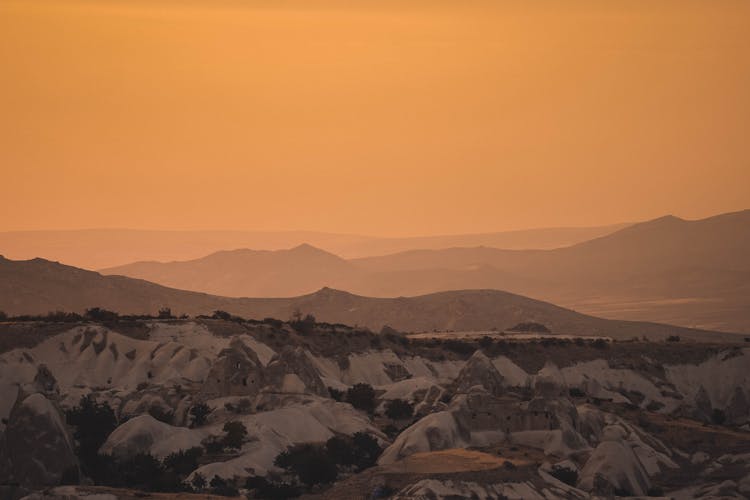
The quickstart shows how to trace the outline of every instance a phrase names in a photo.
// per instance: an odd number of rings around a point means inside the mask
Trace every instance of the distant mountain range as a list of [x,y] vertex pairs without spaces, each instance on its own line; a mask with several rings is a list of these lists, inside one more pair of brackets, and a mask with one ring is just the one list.
[[513,250],[484,247],[473,247],[412,250],[388,255],[347,260],[309,245],[278,251],[235,250],[218,252],[202,258],[181,262],[140,262],[102,270],[103,274],[116,274],[139,278],[177,288],[227,296],[288,297],[308,293],[326,286],[374,297],[412,296],[442,291],[469,289],[498,289],[542,299],[581,311],[619,319],[648,320],[717,330],[750,332],[750,210],[691,221],[669,216],[629,226],[607,235],[566,247],[547,250]]
[[173,289],[137,279],[119,276],[108,276],[41,259],[14,261],[0,257],[0,309],[10,315],[43,313],[58,310],[82,312],[87,308],[95,306],[130,314],[154,313],[161,307],[170,307],[174,313],[207,314],[219,309],[245,317],[261,319],[267,317],[289,319],[296,310],[313,314],[321,321],[363,326],[377,331],[386,324],[403,331],[453,330],[457,331],[507,329],[519,323],[532,321],[544,324],[555,333],[610,336],[616,338],[648,337],[654,339],[662,339],[670,335],[678,335],[685,339],[706,340],[739,340],[736,335],[650,323],[610,320],[585,315],[544,302],[513,294],[494,290],[469,290],[444,292],[409,298],[369,298],[326,288],[311,294],[290,298],[229,298]]
[[574,228],[549,228],[474,234],[395,238],[390,238],[305,231],[177,231],[110,229],[100,229],[65,231],[24,231],[0,232],[0,253],[7,258],[20,260],[39,257],[91,270],[122,265],[138,261],[175,261],[196,259],[218,251],[248,248],[259,250],[272,250],[285,249],[307,243],[346,258],[354,258],[381,255],[417,249],[435,249],[455,247],[482,246],[511,249],[546,249],[563,247],[611,233],[628,225],[619,224],[605,226]]

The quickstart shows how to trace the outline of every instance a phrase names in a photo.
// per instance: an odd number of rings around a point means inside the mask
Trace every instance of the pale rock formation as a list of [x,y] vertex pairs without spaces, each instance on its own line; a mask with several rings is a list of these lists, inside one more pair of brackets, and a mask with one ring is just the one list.
[[584,466],[579,478],[578,488],[600,495],[626,494],[631,495],[645,495],[651,484],[647,473],[633,449],[623,442],[625,438],[625,432],[620,426],[609,426],[604,429],[601,442],[594,450]]
[[309,393],[328,398],[328,389],[321,379],[318,371],[305,351],[300,347],[286,347],[270,361],[265,370],[264,377],[267,385],[265,390],[290,393]]

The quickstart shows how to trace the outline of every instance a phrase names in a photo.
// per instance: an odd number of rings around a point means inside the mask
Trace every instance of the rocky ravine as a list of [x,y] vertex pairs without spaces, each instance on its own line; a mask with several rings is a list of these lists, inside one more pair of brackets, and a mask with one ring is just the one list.
[[[275,350],[251,329],[239,334],[217,336],[200,322],[147,322],[148,335],[133,338],[100,325],[80,325],[50,337],[32,348],[11,350],[0,355],[0,484],[19,484],[28,491],[55,486],[78,470],[74,444],[62,413],[88,394],[113,407],[121,424],[108,437],[99,452],[121,458],[147,452],[158,458],[197,446],[222,435],[224,422],[241,421],[249,433],[239,452],[226,456],[212,456],[188,475],[217,476],[242,485],[246,477],[280,473],[273,459],[293,443],[323,442],[335,435],[371,434],[384,449],[375,468],[342,479],[326,494],[331,498],[367,493],[352,489],[389,485],[384,490],[396,498],[467,496],[521,498],[586,498],[599,495],[655,495],[659,492],[678,498],[746,498],[750,493],[750,370],[750,349],[721,348],[698,363],[663,365],[649,358],[647,348],[637,368],[611,367],[602,350],[602,358],[558,367],[553,358],[532,374],[505,355],[489,357],[479,350],[468,358],[423,356],[418,349],[370,349],[333,357],[303,347],[286,325],[275,333],[289,338]],[[410,465],[427,455],[436,466],[449,450],[470,448],[502,460],[497,466],[467,467],[447,475],[421,472]],[[360,382],[375,387],[379,405],[373,416],[330,398],[328,387],[343,390]],[[414,420],[393,423],[382,415],[386,400],[404,399],[415,404]],[[190,407],[205,402],[211,410],[204,425],[191,426]],[[723,427],[703,425],[719,412],[723,416]],[[157,414],[173,413],[169,424],[152,417]],[[386,423],[401,426],[399,433],[386,433]],[[315,342],[315,331],[307,336],[306,343]]]

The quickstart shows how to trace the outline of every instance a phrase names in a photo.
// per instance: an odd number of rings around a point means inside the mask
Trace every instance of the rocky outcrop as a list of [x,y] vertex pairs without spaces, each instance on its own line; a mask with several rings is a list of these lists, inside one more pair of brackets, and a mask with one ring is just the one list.
[[208,435],[206,430],[195,430],[182,427],[175,427],[157,420],[149,415],[140,415],[129,420],[115,429],[109,436],[98,452],[122,458],[131,457],[138,454],[147,453],[162,457],[174,452],[187,449],[201,445],[201,439]]
[[300,347],[295,348],[286,347],[270,361],[265,370],[264,377],[267,385],[265,390],[269,390],[273,392],[292,393],[305,393],[314,394],[324,397],[329,397],[327,388],[320,377],[318,371],[304,350]]
[[738,425],[742,425],[750,421],[750,406],[744,391],[740,387],[736,387],[730,399],[725,411],[727,422]]
[[454,391],[457,393],[467,393],[473,387],[480,386],[490,393],[496,396],[501,395],[504,391],[504,380],[502,376],[488,357],[479,350],[477,350],[466,363],[459,373],[454,382]]
[[229,396],[256,396],[265,385],[263,366],[255,352],[238,338],[234,338],[230,343],[229,347],[221,351],[211,367],[199,395],[206,399]]
[[701,385],[696,393],[693,405],[693,416],[697,419],[703,421],[710,421],[712,412],[712,404],[709,396],[704,386]]
[[579,478],[578,488],[600,495],[641,496],[646,494],[651,485],[647,472],[631,447],[626,444],[624,431],[619,426],[608,426],[604,431],[601,442],[592,453],[584,466]]
[[470,435],[459,424],[454,417],[453,413],[449,411],[444,411],[431,414],[423,418],[399,435],[393,443],[386,449],[378,460],[378,464],[390,464],[414,453],[466,447],[470,444]]
[[33,487],[58,485],[63,478],[76,479],[79,475],[78,462],[74,452],[73,442],[67,431],[62,415],[53,403],[39,392],[31,395],[21,392],[10,414],[0,451],[0,462],[5,470],[1,472],[22,486]]

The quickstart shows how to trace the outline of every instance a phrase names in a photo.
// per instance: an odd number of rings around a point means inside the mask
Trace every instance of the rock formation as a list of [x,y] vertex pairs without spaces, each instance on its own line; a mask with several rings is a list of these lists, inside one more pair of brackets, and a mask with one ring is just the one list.
[[263,366],[255,352],[239,339],[235,337],[230,343],[229,347],[221,351],[211,367],[208,375],[201,390],[201,396],[207,399],[212,398],[230,396],[255,396],[265,384]]
[[495,396],[501,395],[504,391],[503,386],[503,378],[489,358],[480,351],[482,350],[477,350],[466,363],[459,373],[454,382],[455,390],[456,393],[466,393],[473,387],[480,386]]
[[271,360],[265,370],[266,390],[280,392],[309,393],[328,398],[328,389],[321,379],[316,368],[304,350],[300,347],[295,348],[287,347]]
[[64,477],[75,479],[79,476],[78,463],[74,450],[73,442],[67,431],[63,417],[53,403],[41,393],[28,395],[21,391],[9,417],[0,452],[0,462],[6,470],[0,470],[15,482],[27,487],[53,486],[59,484]]

